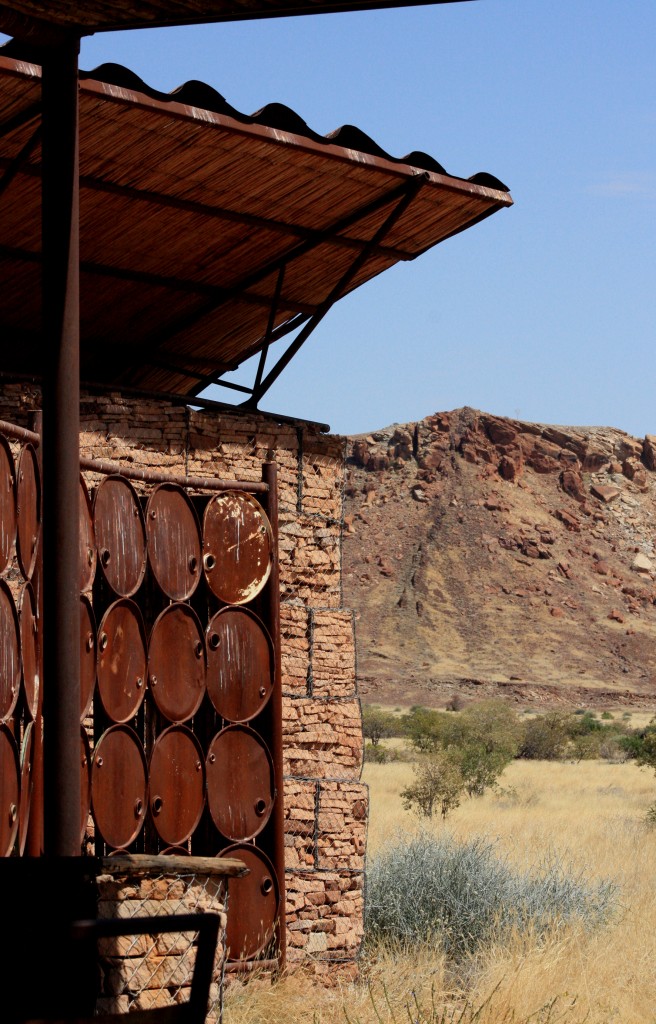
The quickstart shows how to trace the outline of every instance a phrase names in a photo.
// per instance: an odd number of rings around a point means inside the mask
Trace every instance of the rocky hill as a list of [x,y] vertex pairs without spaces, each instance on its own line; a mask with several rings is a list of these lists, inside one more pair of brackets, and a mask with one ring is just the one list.
[[500,418],[466,408],[349,439],[344,550],[345,603],[357,610],[358,673],[363,700],[395,705],[420,703],[440,707],[455,691],[472,698],[502,694],[522,707],[568,705],[607,708],[624,706],[656,707],[656,436],[639,440],[617,429],[546,426]]

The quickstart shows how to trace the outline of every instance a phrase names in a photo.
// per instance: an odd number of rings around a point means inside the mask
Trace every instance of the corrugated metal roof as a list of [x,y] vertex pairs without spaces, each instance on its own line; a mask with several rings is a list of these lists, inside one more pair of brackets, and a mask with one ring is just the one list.
[[305,14],[338,12],[408,6],[423,6],[456,1],[452,0],[85,0],[58,0],[54,3],[43,0],[1,0],[0,5],[0,30],[10,35],[35,36],[42,29],[47,32],[48,26],[63,29],[72,29],[84,33],[121,29],[197,23],[203,23]]
[[[240,114],[210,87],[192,81],[170,95],[157,93],[124,68],[110,64],[83,75],[80,88],[81,378],[191,395],[295,327],[322,314],[334,300],[401,260],[409,259],[512,202],[505,185],[488,174],[456,179],[424,153],[394,159],[358,129],[346,126],[326,137],[317,135],[290,109],[274,103],[253,115]],[[3,344],[3,367],[10,372],[33,372],[40,358],[40,68],[0,56],[0,328],[4,339],[16,338],[16,345]]]

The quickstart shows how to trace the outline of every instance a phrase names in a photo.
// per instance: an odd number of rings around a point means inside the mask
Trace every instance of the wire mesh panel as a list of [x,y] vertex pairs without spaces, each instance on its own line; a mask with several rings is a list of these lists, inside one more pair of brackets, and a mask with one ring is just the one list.
[[[103,863],[104,874],[98,879],[99,895],[99,918],[126,920],[126,934],[99,939],[101,992],[97,1004],[97,1011],[124,1013],[189,1002],[197,952],[197,934],[194,930],[158,932],[157,919],[177,915],[215,913],[220,916],[220,928],[212,975],[207,1021],[211,1024],[221,1019],[222,982],[225,963],[225,932],[228,888],[224,876],[206,860],[188,857],[188,867],[179,856],[153,858],[150,867],[126,865],[127,858],[119,856],[106,858]],[[129,935],[129,920],[152,919],[152,931]]]

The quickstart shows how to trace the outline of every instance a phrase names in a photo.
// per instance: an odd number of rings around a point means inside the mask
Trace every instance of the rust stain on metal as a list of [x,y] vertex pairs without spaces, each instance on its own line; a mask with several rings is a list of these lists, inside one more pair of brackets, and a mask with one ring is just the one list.
[[273,541],[270,523],[261,505],[248,493],[235,491],[226,492],[211,499],[205,510],[203,526],[203,566],[207,582],[214,595],[227,604],[238,605],[250,602],[260,593],[269,578],[273,555]]
[[171,483],[158,486],[150,494],[146,508],[146,525],[148,554],[152,570],[157,582],[166,595],[172,599],[181,601],[190,598],[197,586],[201,576],[201,550],[200,525],[194,507],[181,487]]
[[103,481],[96,492],[93,508],[93,523],[100,565],[108,584],[115,593],[122,597],[130,597],[137,591],[144,577],[146,566],[146,536],[144,519],[138,497],[132,485],[123,477],[110,476]]
[[135,715],[144,699],[147,675],[147,651],[145,631],[142,614],[135,602],[128,598],[122,598],[111,605],[103,617],[98,632],[98,660],[97,664],[98,692],[105,711],[114,722],[125,723]]
[[6,438],[0,434],[0,572],[4,571],[12,554],[16,538],[16,526],[15,469],[12,453]]
[[85,592],[91,589],[95,575],[97,559],[96,547],[93,526],[93,519],[91,503],[84,479],[80,477],[79,531],[80,561],[80,591]]
[[167,845],[178,845],[187,839],[199,823],[205,802],[205,767],[201,747],[193,733],[186,726],[174,725],[162,732],[154,745],[149,766],[149,792],[150,812],[157,832]]
[[40,643],[36,603],[33,589],[30,583],[26,581],[19,596],[18,608],[19,630],[21,651],[22,677],[26,712],[32,720],[36,715],[39,701],[40,685],[40,659],[39,655]]
[[212,619],[206,631],[208,662],[207,689],[214,707],[223,718],[233,723],[243,723],[255,717],[263,709],[270,697],[273,689],[273,653],[271,639],[262,622],[250,610],[239,608],[226,608],[217,613]]
[[21,662],[20,655],[20,637],[18,617],[13,596],[5,580],[0,580],[0,721],[6,721],[11,715],[17,703],[20,685]]
[[273,938],[275,925],[279,911],[279,894],[278,881],[272,864],[264,852],[249,844],[234,844],[223,849],[218,856],[235,857],[244,862],[250,873],[244,877],[229,880],[231,905],[240,908],[238,913],[228,914],[226,936],[226,943],[229,960],[250,960],[265,950]]
[[261,832],[270,817],[275,797],[272,759],[268,748],[262,738],[251,728],[234,724],[222,730],[215,736],[210,745],[206,763],[208,806],[213,821],[217,828],[227,839],[245,841],[253,838]]
[[115,848],[126,847],[134,840],[141,830],[145,818],[147,803],[147,768],[143,748],[135,732],[126,725],[115,725],[105,731],[95,747],[91,772],[91,791],[93,814],[96,825],[106,843]]
[[15,740],[9,728],[4,723],[0,728],[0,856],[9,856],[13,849],[19,825],[20,773],[19,756]]
[[199,708],[206,690],[207,656],[202,625],[192,608],[181,602],[169,606],[162,612],[154,623],[149,642],[148,665],[150,691],[159,710],[169,722],[180,723],[190,719]]
[[41,525],[41,480],[35,450],[31,444],[25,444],[22,449],[18,460],[16,493],[17,511],[17,554],[22,573],[26,579],[30,579],[34,570],[37,554]]
[[24,853],[27,839],[33,784],[32,770],[34,741],[34,722],[29,722],[24,731],[20,755],[20,787],[19,810],[18,852],[21,857]]
[[91,600],[83,593],[80,597],[80,718],[84,719],[90,707],[95,689],[97,666],[97,644],[96,621]]
[[80,728],[80,762],[81,766],[80,807],[81,835],[81,842],[83,839],[87,828],[91,805],[91,774],[92,756],[89,741],[84,727]]

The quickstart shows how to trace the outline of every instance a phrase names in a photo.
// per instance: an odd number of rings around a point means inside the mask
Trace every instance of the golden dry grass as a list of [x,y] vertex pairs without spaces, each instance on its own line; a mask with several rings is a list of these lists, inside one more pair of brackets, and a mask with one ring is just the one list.
[[[593,876],[615,879],[620,888],[620,908],[610,923],[592,932],[574,926],[539,943],[522,936],[511,937],[478,957],[467,978],[454,982],[441,955],[433,950],[389,951],[363,957],[359,984],[335,977],[336,984],[325,988],[309,974],[297,973],[278,982],[232,987],[227,995],[226,1024],[317,1022],[321,1024],[469,1024],[518,1024],[522,1022],[579,1024],[656,1024],[656,832],[644,826],[645,811],[656,799],[654,772],[628,764],[587,761],[576,763],[513,762],[501,779],[501,792],[466,801],[449,817],[446,827],[461,838],[482,835],[495,840],[508,857],[526,866],[551,850]],[[366,765],[364,779],[370,785],[371,803],[368,856],[374,857],[385,841],[400,831],[411,832],[426,825],[402,807],[400,792],[413,776],[411,764]],[[439,819],[429,825],[437,831],[445,827]]]

